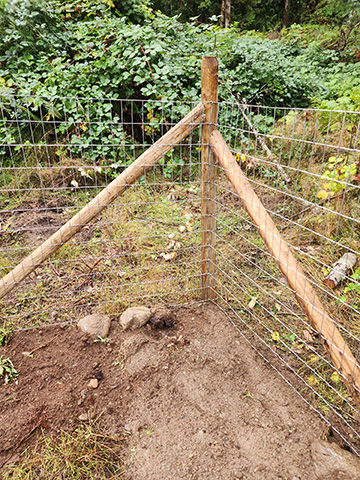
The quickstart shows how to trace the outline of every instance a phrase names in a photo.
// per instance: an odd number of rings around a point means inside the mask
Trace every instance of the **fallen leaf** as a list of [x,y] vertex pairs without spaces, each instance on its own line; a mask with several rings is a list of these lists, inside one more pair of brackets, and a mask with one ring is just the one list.
[[323,190],[320,190],[317,195],[318,198],[323,200],[327,200],[331,192]]
[[162,251],[159,256],[163,258],[164,258],[164,260],[168,261],[174,259],[177,255],[177,253],[175,252],[163,253]]
[[304,329],[303,331],[303,335],[306,342],[311,343],[315,342],[314,341],[313,337],[312,336],[308,330]]
[[278,342],[280,341],[280,336],[279,332],[275,331],[271,333],[271,337],[273,341]]
[[244,154],[236,153],[235,157],[237,162],[239,163],[242,162],[242,163],[246,162],[246,156]]
[[257,298],[256,297],[252,297],[248,305],[249,308],[252,309],[254,308],[257,302]]

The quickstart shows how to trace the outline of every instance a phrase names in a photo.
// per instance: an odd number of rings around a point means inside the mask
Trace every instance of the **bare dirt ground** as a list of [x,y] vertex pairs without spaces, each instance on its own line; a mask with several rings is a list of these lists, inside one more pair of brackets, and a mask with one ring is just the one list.
[[[310,441],[321,436],[325,426],[316,415],[278,375],[273,369],[260,358],[215,306],[202,306],[174,310],[175,324],[172,328],[153,329],[148,326],[139,331],[123,332],[117,320],[113,320],[107,345],[83,334],[74,326],[42,328],[17,333],[6,347],[0,347],[0,355],[10,357],[19,373],[18,381],[0,387],[0,461],[2,465],[15,461],[28,442],[27,437],[32,431],[31,442],[42,427],[49,433],[74,430],[82,414],[99,417],[103,430],[112,435],[128,432],[126,450],[126,478],[130,480],[187,479],[265,479],[314,480],[315,475],[310,453]],[[99,387],[93,390],[88,386],[91,378],[99,379]],[[21,354],[39,348],[30,358]]]

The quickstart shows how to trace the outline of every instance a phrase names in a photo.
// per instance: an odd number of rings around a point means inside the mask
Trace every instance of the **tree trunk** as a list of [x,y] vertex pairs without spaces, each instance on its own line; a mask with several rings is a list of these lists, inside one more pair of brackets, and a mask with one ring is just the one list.
[[222,0],[221,11],[221,19],[220,24],[221,28],[228,28],[230,24],[231,4],[231,0]]
[[290,18],[290,0],[285,0],[285,4],[283,14],[283,28],[285,28],[289,27],[290,23],[289,16]]

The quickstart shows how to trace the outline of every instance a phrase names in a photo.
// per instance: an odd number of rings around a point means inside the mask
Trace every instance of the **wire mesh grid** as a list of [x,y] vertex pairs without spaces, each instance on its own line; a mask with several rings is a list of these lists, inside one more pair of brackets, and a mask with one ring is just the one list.
[[[349,253],[359,256],[359,180],[358,173],[360,154],[359,140],[360,114],[355,112],[339,112],[309,109],[275,108],[235,104],[220,104],[218,127],[257,195],[277,227],[285,244],[289,247],[343,338],[358,362],[359,356],[360,271],[358,260],[352,269],[348,267],[336,287],[329,282],[328,275],[343,255]],[[217,181],[217,203],[216,288],[218,303],[246,338],[331,425],[333,429],[358,453],[359,423],[357,404],[357,393],[346,388],[341,366],[335,369],[325,345],[323,331],[313,327],[296,300],[293,288],[289,287],[274,258],[259,234],[259,229],[242,207],[242,198],[234,190],[227,179],[225,169],[221,169]]]
[[[199,133],[195,132],[166,155],[166,161],[154,166],[94,220],[15,288],[7,297],[0,300],[3,319],[8,327],[23,328],[52,323],[73,321],[95,309],[98,313],[117,314],[130,304],[185,303],[199,297],[200,258],[199,205]],[[25,257],[61,227],[139,156],[194,106],[189,104],[127,100],[21,97],[2,98],[1,108],[2,118],[1,124],[0,255],[1,278],[8,273]]]
[[[161,303],[180,305],[201,300],[201,203],[200,176],[201,129],[197,129],[132,185],[95,219],[0,301],[3,327],[17,329],[73,321],[93,311],[116,315],[132,304]],[[252,106],[235,103],[219,103],[218,127],[259,197],[349,346],[357,361],[359,354],[359,328],[357,319],[360,308],[359,264],[349,271],[333,290],[322,283],[344,252],[359,255],[358,220],[359,196],[358,176],[359,162],[359,113]],[[1,121],[0,126],[0,274],[3,278],[27,255],[46,240],[194,107],[191,103],[136,100],[26,97],[11,96],[0,98]],[[255,349],[275,367],[278,371],[357,453],[360,431],[355,397],[346,387],[341,370],[335,368],[324,346],[322,334],[310,325],[260,235],[257,227],[242,207],[242,200],[227,180],[223,169],[219,169],[216,184],[216,262],[214,275],[216,302]]]

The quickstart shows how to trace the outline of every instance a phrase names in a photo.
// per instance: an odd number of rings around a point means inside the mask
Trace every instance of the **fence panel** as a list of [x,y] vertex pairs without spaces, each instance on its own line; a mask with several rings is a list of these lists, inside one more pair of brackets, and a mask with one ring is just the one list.
[[[116,315],[132,304],[153,304],[181,305],[201,299],[201,236],[201,202],[200,175],[201,129],[197,129],[161,161],[50,258],[0,302],[4,327],[16,329],[72,321],[94,311]],[[360,113],[241,105],[219,103],[218,128],[266,209],[358,362],[359,358],[360,270],[359,210],[360,188]],[[0,273],[1,279],[80,210],[120,173],[194,107],[187,103],[137,100],[19,97],[0,98]],[[215,186],[216,256],[211,285],[216,302],[251,345],[275,368],[358,454],[360,433],[356,391],[351,392],[342,375],[342,369],[334,367],[321,335],[309,322],[251,219],[227,179],[224,171],[219,168],[219,175],[210,181]],[[333,277],[334,267],[345,254],[355,255],[352,266],[338,266]]]
[[[275,108],[221,103],[219,111],[219,129],[263,204],[330,315],[355,358],[359,362],[360,266],[358,261],[360,249],[359,236],[359,130],[360,113],[305,109]],[[335,368],[325,347],[322,336],[309,322],[261,237],[258,229],[242,206],[241,199],[234,191],[221,169],[217,182],[217,290],[220,306],[253,346],[266,357],[306,400],[311,403],[342,437],[356,446],[359,433],[358,413],[356,398],[359,392],[346,389],[341,367]],[[356,256],[357,261],[352,267],[346,266],[336,287],[329,276],[343,255],[349,253]]]
[[[73,321],[93,311],[115,315],[131,304],[186,303],[200,296],[200,174],[199,160],[200,156],[199,128],[168,154],[159,166],[154,166],[120,197],[21,283],[5,298],[0,300],[2,314],[8,327],[21,328],[51,323]],[[3,97],[1,102],[0,183],[0,276],[7,274],[25,257],[38,247],[71,218],[140,155],[195,106],[181,103],[127,100],[21,97]]]

